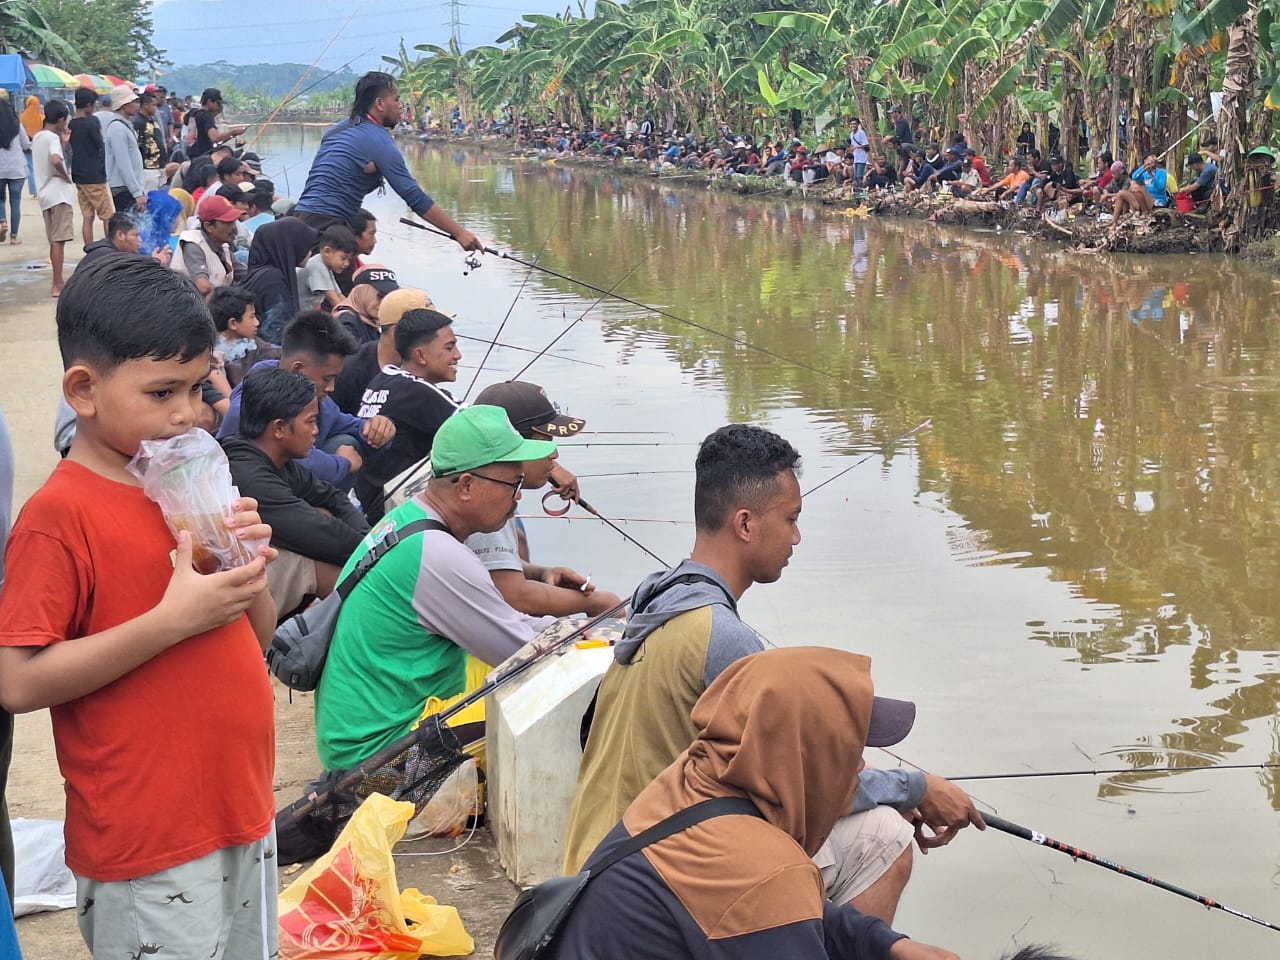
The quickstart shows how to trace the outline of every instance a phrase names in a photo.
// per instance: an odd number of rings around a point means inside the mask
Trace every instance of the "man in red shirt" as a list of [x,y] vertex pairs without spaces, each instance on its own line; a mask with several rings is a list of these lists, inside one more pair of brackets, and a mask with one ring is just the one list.
[[63,395],[77,415],[77,432],[68,456],[24,507],[10,537],[0,609],[0,705],[14,713],[50,708],[59,766],[66,782],[66,862],[77,878],[79,926],[92,954],[101,957],[164,955],[265,960],[276,948],[273,773],[274,749],[273,697],[261,656],[274,631],[275,607],[265,586],[271,528],[259,521],[256,502],[242,497],[223,521],[236,537],[262,543],[250,564],[205,576],[193,569],[191,534],[174,539],[159,508],[125,468],[143,441],[182,435],[194,425],[215,336],[206,308],[191,282],[147,258],[112,256],[76,271],[59,300],[56,323],[64,366]]

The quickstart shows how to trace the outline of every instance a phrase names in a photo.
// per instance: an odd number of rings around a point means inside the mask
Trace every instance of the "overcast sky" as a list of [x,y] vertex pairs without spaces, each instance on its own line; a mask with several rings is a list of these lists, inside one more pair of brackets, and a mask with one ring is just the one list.
[[[355,4],[348,0],[276,0],[270,4],[257,0],[154,0],[155,45],[167,51],[168,58],[179,66],[224,60],[231,63],[288,62],[312,63],[335,34],[339,35],[317,65],[333,69],[356,57],[351,69],[358,71],[376,68],[383,53],[394,54],[402,36],[408,48],[418,43],[447,44],[450,34],[450,4],[436,0],[412,3],[407,0],[385,0],[385,6]],[[557,14],[570,7],[577,13],[578,3],[553,0],[479,0],[460,5],[461,35],[464,48],[491,43],[527,12]]]

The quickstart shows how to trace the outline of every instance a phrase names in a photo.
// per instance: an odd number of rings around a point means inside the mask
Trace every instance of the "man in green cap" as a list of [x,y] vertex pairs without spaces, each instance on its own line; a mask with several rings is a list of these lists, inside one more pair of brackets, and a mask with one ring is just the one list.
[[471,534],[497,531],[514,515],[524,481],[524,462],[544,460],[556,451],[554,441],[525,439],[512,427],[503,408],[478,404],[455,413],[437,431],[431,451],[432,477],[422,492],[390,512],[369,533],[341,571],[340,583],[370,548],[414,521],[431,521],[429,529],[404,536],[359,582],[343,603],[316,696],[315,718],[319,756],[326,770],[350,769],[406,733],[416,724],[429,700],[445,703],[477,687],[490,668],[504,661],[554,620],[520,614],[505,602],[480,560],[463,543]]

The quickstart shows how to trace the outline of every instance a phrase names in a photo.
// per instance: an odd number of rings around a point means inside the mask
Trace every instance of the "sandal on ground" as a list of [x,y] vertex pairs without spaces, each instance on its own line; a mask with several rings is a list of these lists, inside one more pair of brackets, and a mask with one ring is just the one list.
[[8,226],[7,221],[0,220],[0,243],[3,243],[8,237]]
[[22,245],[23,241],[15,237],[14,237],[9,240],[10,245]]

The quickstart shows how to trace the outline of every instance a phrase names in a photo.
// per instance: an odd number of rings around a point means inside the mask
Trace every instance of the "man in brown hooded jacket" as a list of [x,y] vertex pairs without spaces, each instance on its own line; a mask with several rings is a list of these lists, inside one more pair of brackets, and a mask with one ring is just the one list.
[[623,858],[591,880],[552,945],[548,960],[756,960],[762,956],[795,960],[959,960],[951,951],[909,940],[881,920],[825,899],[823,879],[812,859],[854,799],[864,746],[889,746],[906,736],[914,719],[914,704],[873,697],[869,658],[827,648],[803,647],[771,650],[741,659],[724,669],[693,707],[692,719],[699,732],[692,745],[639,794],[585,864],[588,870],[617,846],[678,811],[717,797],[746,797],[762,816],[730,815],[705,820]]

